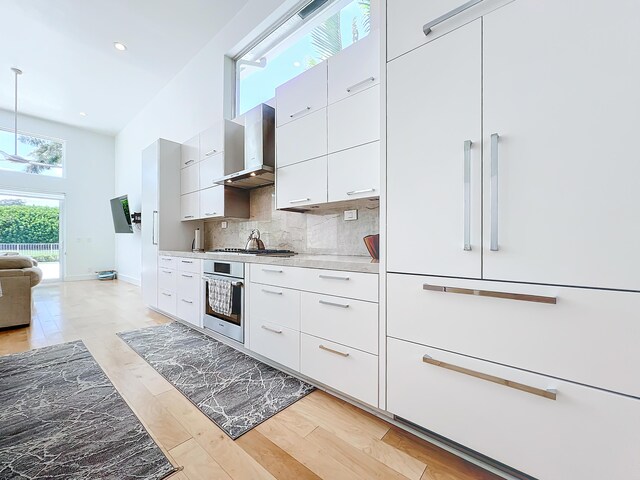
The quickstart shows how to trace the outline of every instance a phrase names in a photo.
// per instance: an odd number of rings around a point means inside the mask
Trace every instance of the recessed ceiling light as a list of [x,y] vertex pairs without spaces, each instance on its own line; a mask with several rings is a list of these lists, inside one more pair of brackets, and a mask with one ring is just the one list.
[[114,48],[115,48],[120,51],[124,51],[128,49],[127,48],[126,45],[120,42],[114,42]]
[[87,115],[87,113],[85,112],[80,112],[79,115],[83,117],[86,117]]

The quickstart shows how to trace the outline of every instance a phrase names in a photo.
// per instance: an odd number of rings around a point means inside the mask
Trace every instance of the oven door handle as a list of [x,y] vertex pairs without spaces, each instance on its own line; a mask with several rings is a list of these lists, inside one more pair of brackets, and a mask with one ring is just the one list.
[[[241,281],[232,281],[230,282],[233,287],[243,287],[244,285],[245,284]],[[225,278],[217,277],[210,277],[202,276],[203,281],[207,281],[211,278],[216,278],[223,279]]]

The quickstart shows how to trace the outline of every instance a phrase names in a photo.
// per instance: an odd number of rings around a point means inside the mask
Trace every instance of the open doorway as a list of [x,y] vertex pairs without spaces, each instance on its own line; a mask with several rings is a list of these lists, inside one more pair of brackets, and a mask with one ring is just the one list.
[[62,242],[62,228],[63,196],[57,195],[0,191],[0,252],[11,252],[29,256],[37,260],[43,272],[43,281],[57,281],[64,278],[64,250]]

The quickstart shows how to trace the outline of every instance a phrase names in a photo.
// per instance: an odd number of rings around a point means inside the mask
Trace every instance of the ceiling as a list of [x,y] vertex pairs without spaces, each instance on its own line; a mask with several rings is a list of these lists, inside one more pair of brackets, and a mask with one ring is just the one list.
[[[0,44],[0,109],[13,110],[13,74],[10,67],[18,67],[25,73],[19,77],[19,112],[114,135],[125,126],[248,1],[241,0],[0,0],[2,16],[2,40]],[[113,45],[116,40],[128,46],[125,52],[118,52]]]

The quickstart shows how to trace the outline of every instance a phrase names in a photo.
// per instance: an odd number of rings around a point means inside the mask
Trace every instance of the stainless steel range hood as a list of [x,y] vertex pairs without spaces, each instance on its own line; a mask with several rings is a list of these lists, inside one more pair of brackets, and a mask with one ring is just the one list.
[[216,181],[219,184],[245,189],[251,189],[273,184],[275,180],[275,109],[269,105],[261,104],[244,114],[245,135],[244,142],[244,168],[240,171],[232,173]]

